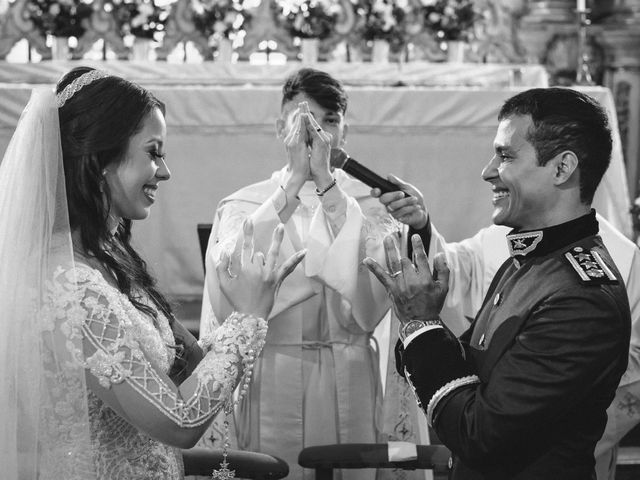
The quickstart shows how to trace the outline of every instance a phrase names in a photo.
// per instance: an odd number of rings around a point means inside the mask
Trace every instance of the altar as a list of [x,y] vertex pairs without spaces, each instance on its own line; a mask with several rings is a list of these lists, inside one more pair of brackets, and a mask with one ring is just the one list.
[[[218,202],[238,188],[263,179],[285,164],[284,150],[275,133],[275,123],[280,110],[280,88],[283,78],[301,65],[265,66],[201,64],[197,65],[150,64],[130,62],[107,62],[99,67],[137,81],[151,89],[166,104],[168,132],[166,155],[172,179],[161,183],[149,220],[135,223],[134,242],[160,282],[161,288],[176,299],[197,298],[202,293],[203,273],[195,225],[211,222]],[[408,65],[322,64],[318,65],[345,82],[350,101],[346,116],[349,127],[346,148],[350,155],[381,174],[394,173],[422,190],[433,221],[448,240],[461,240],[489,223],[492,209],[490,188],[480,177],[481,170],[493,154],[492,143],[495,134],[498,111],[505,99],[524,89],[547,84],[543,68],[534,66],[414,64]],[[61,74],[79,63],[50,62],[38,64],[5,64],[0,71],[0,151],[4,151],[33,85],[53,84]],[[580,87],[608,108],[614,129],[614,153],[610,167],[596,195],[595,207],[627,236],[631,236],[628,189],[611,93],[603,87]]]

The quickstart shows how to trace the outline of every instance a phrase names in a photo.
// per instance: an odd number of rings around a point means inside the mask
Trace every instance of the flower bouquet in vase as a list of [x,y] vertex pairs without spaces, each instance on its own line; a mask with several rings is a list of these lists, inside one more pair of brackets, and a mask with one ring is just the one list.
[[170,3],[159,0],[110,0],[111,9],[120,32],[121,36],[127,40],[131,48],[131,60],[150,60],[152,42],[161,40],[170,11]]
[[409,5],[408,0],[357,0],[353,7],[358,19],[355,28],[358,35],[371,49],[371,61],[377,63],[384,63],[388,62],[390,52],[396,54],[401,52],[405,46],[407,35],[405,26]]
[[318,62],[319,57],[320,41],[328,38],[333,34],[341,8],[337,0],[277,0],[277,22],[283,26],[295,42],[300,42],[300,53],[303,62],[310,63]]
[[423,17],[425,29],[430,32],[446,51],[448,62],[460,63],[464,61],[465,51],[472,32],[475,21],[481,16],[475,7],[473,0],[421,0],[421,13]]
[[76,0],[30,0],[27,4],[27,11],[30,19],[41,33],[47,38],[52,50],[52,59],[57,60],[67,59],[69,54],[69,46],[68,41],[70,37],[80,38],[86,32],[82,22],[90,17],[93,11],[92,6],[87,2]]
[[217,61],[228,62],[232,61],[234,43],[240,36],[240,32],[244,32],[250,23],[251,16],[244,7],[244,0],[191,0],[192,18],[195,26],[217,51]]

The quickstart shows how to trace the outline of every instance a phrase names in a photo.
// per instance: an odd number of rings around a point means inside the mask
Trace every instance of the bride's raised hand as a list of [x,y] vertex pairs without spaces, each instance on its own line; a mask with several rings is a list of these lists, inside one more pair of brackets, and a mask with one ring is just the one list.
[[243,225],[243,235],[238,238],[234,251],[230,254],[226,252],[222,254],[216,268],[221,290],[235,311],[242,313],[254,315],[266,319],[272,309],[277,291],[284,278],[291,273],[304,257],[306,251],[302,250],[294,254],[278,268],[277,261],[284,234],[284,228],[281,223],[274,231],[271,244],[266,256],[261,252],[254,252],[253,235],[253,224],[248,218]]

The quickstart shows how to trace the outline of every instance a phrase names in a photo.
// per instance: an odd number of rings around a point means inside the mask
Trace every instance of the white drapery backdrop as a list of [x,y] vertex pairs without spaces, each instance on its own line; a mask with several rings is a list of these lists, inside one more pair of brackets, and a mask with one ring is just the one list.
[[[196,224],[211,222],[217,203],[228,194],[243,186],[266,178],[285,163],[283,149],[275,134],[275,122],[280,109],[280,86],[284,77],[300,66],[260,67],[235,64],[165,65],[161,64],[133,65],[122,61],[97,66],[138,81],[152,90],[167,106],[168,141],[167,159],[173,178],[162,184],[149,219],[137,223],[134,229],[134,241],[158,278],[162,289],[177,298],[198,297],[202,293],[203,274],[196,230]],[[543,69],[535,66],[519,67],[523,85],[510,87],[514,65],[462,65],[428,64],[404,66],[360,64],[323,64],[319,66],[345,81],[350,99],[346,119],[350,126],[346,147],[352,156],[381,174],[393,173],[415,185],[423,192],[433,220],[443,234],[452,241],[463,239],[490,223],[491,201],[489,187],[480,179],[480,172],[492,154],[492,142],[497,124],[497,113],[503,101],[524,88],[547,85]],[[10,64],[0,74],[0,104],[0,150],[4,151],[34,84],[53,83],[76,63],[50,63],[24,65]],[[625,234],[630,235],[629,198],[619,136],[616,128],[612,163],[596,196],[595,207]],[[610,91],[600,87],[583,87],[607,107],[616,126],[613,102]],[[407,86],[391,88],[400,81]]]

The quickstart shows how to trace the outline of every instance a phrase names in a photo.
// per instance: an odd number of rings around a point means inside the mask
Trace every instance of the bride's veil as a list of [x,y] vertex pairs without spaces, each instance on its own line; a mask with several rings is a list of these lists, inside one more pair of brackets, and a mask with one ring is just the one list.
[[82,320],[80,301],[74,288],[73,252],[67,208],[56,96],[52,89],[35,89],[23,113],[0,166],[0,477],[10,480],[77,479],[96,479],[92,459],[80,328]]

